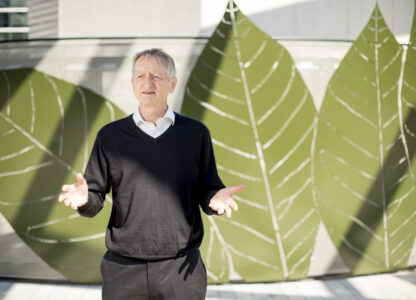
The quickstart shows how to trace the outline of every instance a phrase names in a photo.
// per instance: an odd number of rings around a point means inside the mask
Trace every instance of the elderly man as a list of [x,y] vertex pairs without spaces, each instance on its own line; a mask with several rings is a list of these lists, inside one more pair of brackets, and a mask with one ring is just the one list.
[[230,218],[232,209],[237,211],[237,205],[231,195],[244,189],[244,185],[225,188],[218,175],[209,130],[202,123],[174,112],[167,104],[168,95],[174,91],[177,81],[174,62],[171,57],[160,49],[149,49],[136,54],[133,60],[133,72],[131,82],[134,94],[139,102],[138,110],[125,118],[110,123],[101,128],[97,135],[84,176],[77,174],[77,183],[63,186],[59,199],[83,216],[93,217],[102,209],[105,196],[112,188],[113,202],[111,216],[107,227],[105,241],[108,250],[102,260],[101,269],[103,280],[102,299],[205,299],[207,283],[206,270],[198,250],[203,238],[203,227],[199,207],[207,214],[225,214]]

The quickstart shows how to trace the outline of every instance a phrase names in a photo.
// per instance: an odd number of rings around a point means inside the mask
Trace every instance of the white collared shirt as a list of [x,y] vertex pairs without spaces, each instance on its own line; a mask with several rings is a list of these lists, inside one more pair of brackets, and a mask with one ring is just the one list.
[[175,120],[175,115],[171,107],[168,104],[167,110],[164,116],[156,120],[156,127],[153,123],[144,120],[140,113],[140,105],[137,110],[133,115],[133,118],[136,125],[143,131],[147,134],[154,138],[156,138],[165,132],[172,124],[173,127]]

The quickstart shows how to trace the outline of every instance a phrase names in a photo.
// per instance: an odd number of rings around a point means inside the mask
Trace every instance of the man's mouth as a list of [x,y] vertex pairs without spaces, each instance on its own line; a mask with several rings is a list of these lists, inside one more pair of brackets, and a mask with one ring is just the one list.
[[146,95],[151,95],[156,93],[153,91],[143,91],[142,93]]

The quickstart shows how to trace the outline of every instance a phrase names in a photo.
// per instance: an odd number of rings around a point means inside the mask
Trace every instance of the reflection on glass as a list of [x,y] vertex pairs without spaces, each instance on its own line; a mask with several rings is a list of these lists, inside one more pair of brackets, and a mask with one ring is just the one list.
[[9,40],[17,40],[28,39],[28,33],[16,33],[12,32],[14,33],[0,33],[0,41]]
[[0,7],[26,7],[27,5],[27,0],[0,0]]
[[27,26],[27,14],[25,13],[0,13],[0,27],[23,27]]

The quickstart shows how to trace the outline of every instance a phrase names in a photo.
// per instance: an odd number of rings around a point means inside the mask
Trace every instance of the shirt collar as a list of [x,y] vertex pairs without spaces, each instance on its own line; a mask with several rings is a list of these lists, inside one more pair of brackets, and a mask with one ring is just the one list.
[[[167,104],[167,109],[164,116],[157,119],[162,119],[167,118],[171,120],[172,121],[172,125],[174,125],[175,121],[175,115],[173,109],[168,105]],[[137,109],[133,116],[134,119],[137,125],[138,124],[144,122],[146,122],[140,113],[140,104],[139,104]]]

